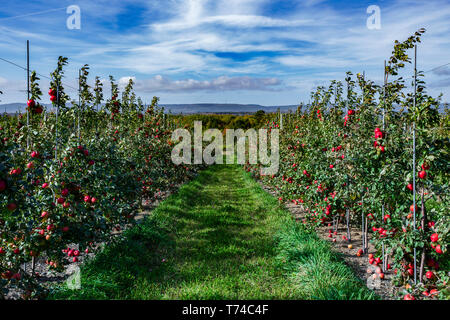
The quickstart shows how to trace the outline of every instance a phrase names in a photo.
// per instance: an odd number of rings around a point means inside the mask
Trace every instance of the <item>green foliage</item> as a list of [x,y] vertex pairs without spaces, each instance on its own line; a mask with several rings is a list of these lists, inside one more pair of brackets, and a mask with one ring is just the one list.
[[[382,259],[382,247],[384,246],[393,268],[397,270],[395,284],[405,286],[413,280],[411,273],[414,247],[418,253],[417,277],[423,285],[412,286],[409,292],[417,298],[425,296],[421,292],[436,289],[444,298],[448,281],[448,269],[441,268],[449,262],[448,242],[450,237],[449,226],[449,156],[448,115],[438,115],[439,100],[426,95],[424,80],[419,80],[415,104],[411,93],[405,94],[404,80],[400,77],[379,87],[359,74],[355,78],[349,71],[345,80],[347,90],[345,99],[341,99],[336,81],[332,82],[328,90],[321,86],[312,93],[312,104],[305,110],[294,117],[288,118],[280,138],[280,169],[277,175],[260,177],[259,166],[246,166],[247,170],[266,183],[275,187],[283,200],[302,204],[308,213],[305,222],[314,226],[325,225],[338,221],[362,228],[363,221],[368,223],[364,228],[376,248],[375,256]],[[386,75],[395,76],[411,59],[406,52],[418,42],[424,30],[419,30],[415,35],[402,43],[397,42],[392,56],[386,70]],[[414,230],[413,207],[413,168],[416,176],[416,230]],[[415,135],[415,167],[413,167],[413,131]],[[437,275],[429,279],[424,276],[428,270]],[[271,119],[268,130],[278,123],[277,119]],[[330,95],[333,91],[337,94],[331,107]],[[439,235],[438,241],[430,241],[433,234]]]
[[186,126],[192,129],[194,125],[194,121],[202,121],[203,128],[206,130],[211,128],[214,129],[224,130],[225,129],[241,129],[258,128],[264,125],[271,116],[261,110],[251,115],[237,115],[227,114],[223,115],[217,114],[210,114],[206,115],[202,114],[182,115],[174,116],[175,119],[178,120],[181,126]]

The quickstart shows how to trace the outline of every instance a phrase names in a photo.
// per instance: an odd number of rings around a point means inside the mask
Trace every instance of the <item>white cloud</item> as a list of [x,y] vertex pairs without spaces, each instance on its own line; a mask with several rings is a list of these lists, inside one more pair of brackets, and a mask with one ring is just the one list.
[[158,75],[150,79],[137,79],[134,77],[123,77],[119,79],[119,85],[123,86],[127,84],[129,79],[133,79],[135,83],[135,89],[141,92],[153,93],[154,92],[183,92],[206,91],[230,91],[249,90],[253,91],[257,90],[268,91],[278,91],[284,89],[283,82],[276,78],[262,78],[240,77],[232,77],[222,76],[209,80],[204,80],[202,81],[193,79],[171,80],[160,75]]

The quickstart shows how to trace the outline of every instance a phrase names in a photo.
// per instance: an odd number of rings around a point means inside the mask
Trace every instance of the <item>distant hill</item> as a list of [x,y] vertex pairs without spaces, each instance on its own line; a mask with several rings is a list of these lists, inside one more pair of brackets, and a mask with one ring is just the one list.
[[[255,104],[226,104],[204,103],[200,103],[198,104],[160,104],[161,107],[164,107],[165,111],[173,114],[177,114],[184,113],[182,114],[205,113],[231,113],[229,114],[241,113],[245,114],[250,113],[254,113],[259,110],[262,110],[266,112],[275,112],[279,107],[282,112],[287,112],[290,110],[295,111],[298,105],[278,106],[263,106]],[[14,113],[20,110],[24,112],[27,104],[21,103],[0,104],[0,113],[6,112],[9,113]],[[47,109],[53,106],[49,104],[44,104]]]
[[[161,107],[164,107],[165,111],[174,114],[193,114],[197,113],[208,114],[249,114],[254,113],[259,110],[263,110],[267,113],[277,111],[278,107],[283,112],[295,111],[297,109],[297,105],[271,106],[264,106],[256,104],[230,104],[208,103],[198,103],[196,104],[160,104]],[[10,103],[8,104],[0,104],[0,114],[5,112],[13,114],[20,110],[24,112],[27,104],[21,103]],[[445,103],[439,107],[439,112],[444,112]],[[52,104],[44,104],[47,108],[51,108]]]
[[277,106],[265,106],[254,104],[225,104],[203,103],[197,104],[159,104],[164,107],[166,111],[169,111],[174,114],[178,114],[183,113],[183,114],[202,113],[254,113],[258,111],[258,110],[262,110],[266,112],[275,112],[279,107],[282,112],[287,112],[290,110],[294,111],[297,109],[297,105]]

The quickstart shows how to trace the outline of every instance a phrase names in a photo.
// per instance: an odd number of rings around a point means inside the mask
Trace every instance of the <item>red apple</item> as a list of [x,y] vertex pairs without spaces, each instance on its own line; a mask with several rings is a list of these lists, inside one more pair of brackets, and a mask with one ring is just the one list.
[[437,242],[439,238],[438,234],[436,233],[435,233],[430,236],[431,242]]
[[439,293],[439,291],[435,289],[431,289],[430,291],[430,295],[434,295]]
[[424,171],[420,171],[418,174],[418,177],[421,179],[425,179],[427,175],[426,171],[422,170]]
[[69,193],[69,190],[68,189],[64,189],[61,191],[61,195],[64,197],[67,197]]

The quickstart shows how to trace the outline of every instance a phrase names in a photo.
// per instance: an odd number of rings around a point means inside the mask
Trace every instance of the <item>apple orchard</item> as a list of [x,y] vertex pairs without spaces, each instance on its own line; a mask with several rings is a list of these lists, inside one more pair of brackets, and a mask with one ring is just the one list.
[[[358,257],[377,267],[379,278],[391,273],[400,299],[449,299],[449,263],[448,245],[450,234],[449,211],[449,114],[438,113],[440,100],[427,95],[422,72],[415,73],[413,92],[408,79],[400,78],[399,73],[411,64],[409,53],[419,42],[424,30],[420,30],[403,42],[397,42],[385,69],[385,85],[377,85],[360,74],[347,73],[345,84],[334,80],[328,88],[320,87],[312,93],[310,105],[298,107],[297,112],[284,115],[282,129],[280,116],[274,113],[264,129],[280,128],[280,167],[277,174],[260,176],[260,165],[245,164],[244,168],[262,182],[276,189],[280,202],[290,201],[303,207],[306,214],[301,222],[309,227],[328,226],[328,239],[332,241],[339,235],[351,246],[356,248]],[[37,259],[43,259],[49,269],[59,271],[97,248],[96,244],[111,242],[116,233],[132,225],[144,201],[154,201],[165,191],[172,191],[196,174],[204,165],[175,165],[171,160],[171,152],[176,142],[171,140],[173,129],[180,125],[179,118],[169,117],[154,98],[150,106],[146,106],[135,96],[132,79],[120,95],[114,78],[110,77],[111,93],[105,100],[101,81],[97,76],[92,89],[87,83],[89,68],[86,64],[80,71],[78,101],[70,99],[65,92],[63,80],[67,58],[60,57],[51,79],[48,95],[40,90],[38,73],[31,72],[29,81],[30,87],[26,114],[1,116],[0,124],[0,297],[4,297],[9,289],[17,287],[22,290],[24,299],[45,297],[34,268]],[[362,243],[352,242],[352,228],[360,228]],[[42,101],[49,99],[53,110],[47,110]],[[345,231],[339,234],[338,224],[345,225]],[[368,253],[369,242],[375,248]]]
[[[417,71],[415,95],[407,80],[397,75],[412,61],[408,55],[420,40],[420,36],[426,31],[422,29],[403,42],[396,42],[392,55],[385,69],[385,84],[380,87],[360,74],[348,73],[344,84],[334,81],[328,88],[320,87],[310,95],[312,103],[305,108],[299,107],[297,113],[285,115],[280,136],[280,169],[277,175],[260,175],[258,166],[246,165],[247,170],[264,183],[275,188],[281,202],[290,201],[303,207],[308,213],[303,220],[304,224],[311,226],[328,226],[327,234],[331,241],[336,242],[338,225],[341,221],[346,228],[341,236],[351,247],[360,246],[356,256],[365,257],[370,265],[378,267],[377,272],[382,280],[385,273],[393,273],[393,283],[398,289],[400,297],[407,300],[449,297],[449,264],[448,245],[450,232],[449,213],[449,115],[440,115],[438,111],[439,100],[427,95],[422,73]],[[351,242],[350,226],[358,228],[362,236],[362,243]],[[278,117],[266,124],[268,129],[281,127]],[[368,241],[374,244],[376,252],[368,254]]]

